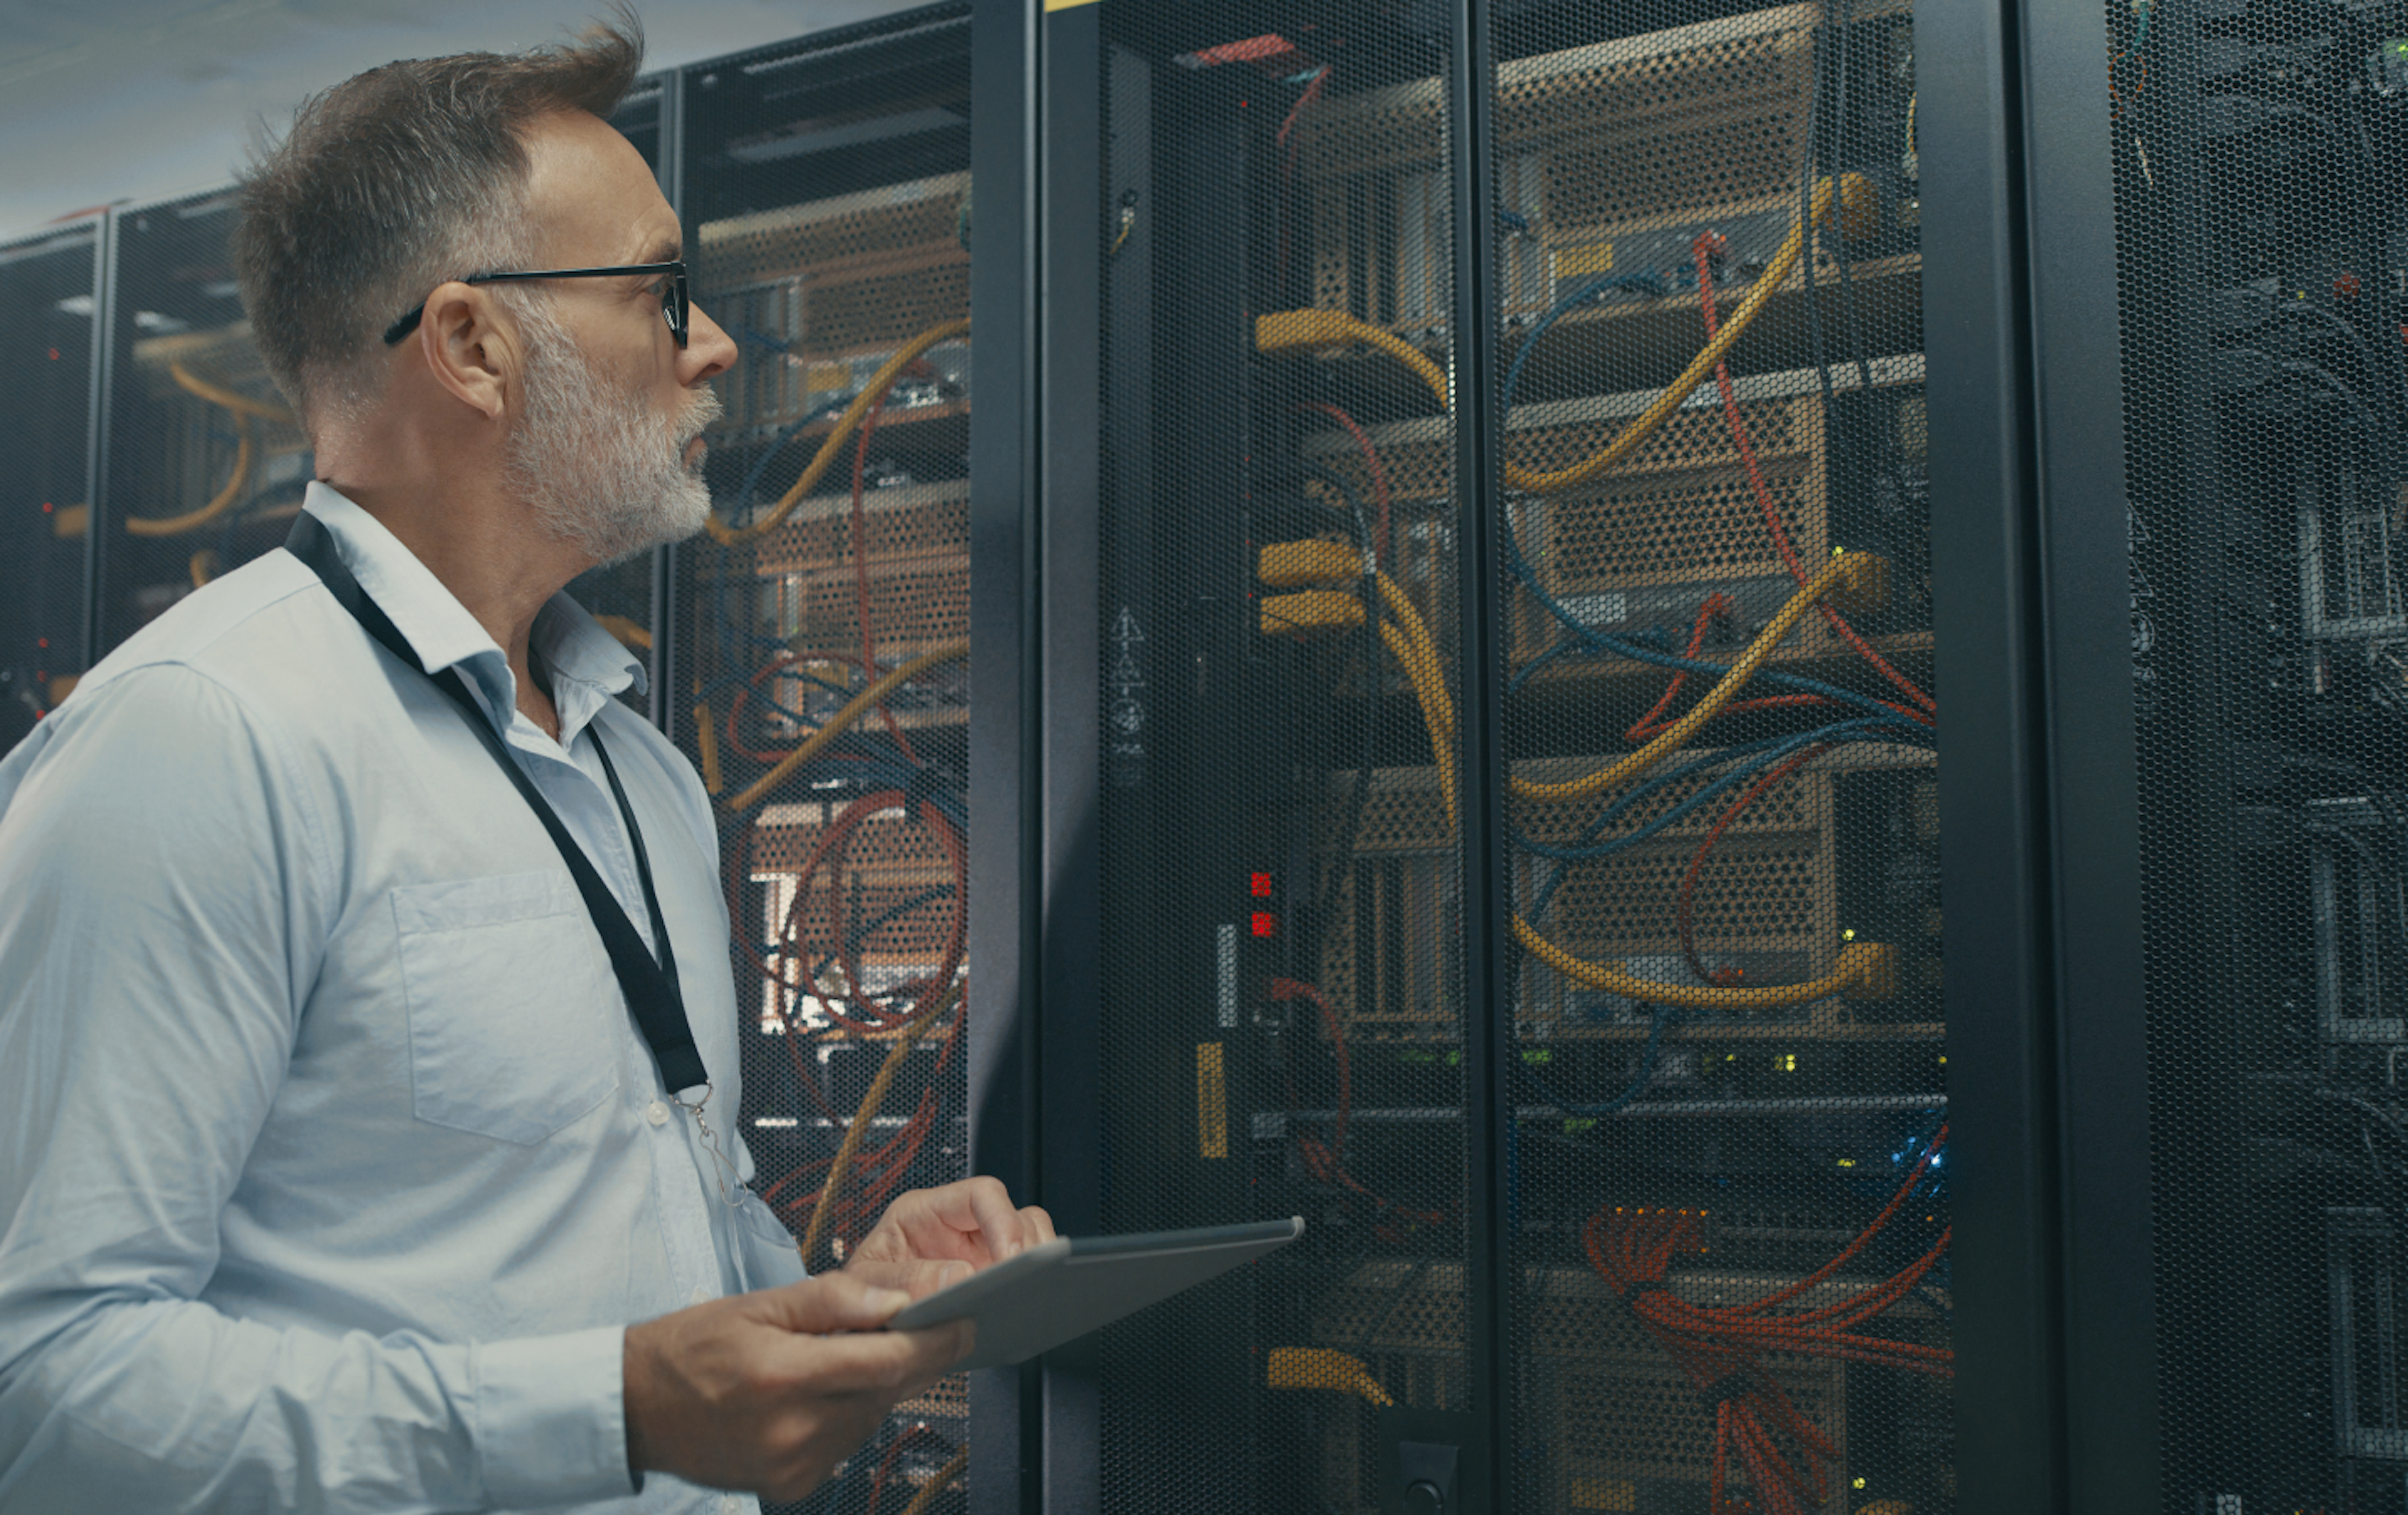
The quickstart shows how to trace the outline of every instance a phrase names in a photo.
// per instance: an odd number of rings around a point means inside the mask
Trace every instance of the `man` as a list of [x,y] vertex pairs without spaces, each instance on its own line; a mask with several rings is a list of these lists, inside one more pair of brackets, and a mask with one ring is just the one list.
[[[567,278],[552,271],[674,264],[681,228],[636,151],[605,123],[642,55],[632,19],[566,48],[392,64],[319,96],[246,181],[236,259],[260,348],[309,428],[319,474],[293,544],[198,592],[116,651],[0,767],[0,1510],[454,1510],[541,1507],[660,1510],[752,1508],[709,1488],[798,1497],[968,1347],[966,1330],[876,1332],[907,1298],[1052,1236],[989,1179],[903,1195],[839,1275],[805,1280],[789,1236],[745,1184],[734,1007],[710,803],[677,750],[614,700],[642,671],[560,591],[580,570],[694,532],[705,517],[699,439],[733,345],[684,295],[681,268]],[[687,1027],[701,1067],[688,1084],[660,1014]]]

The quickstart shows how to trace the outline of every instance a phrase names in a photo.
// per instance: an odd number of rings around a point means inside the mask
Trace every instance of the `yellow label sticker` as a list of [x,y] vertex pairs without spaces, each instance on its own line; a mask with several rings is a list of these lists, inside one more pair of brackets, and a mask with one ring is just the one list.
[[1096,0],[1044,0],[1044,9],[1049,13],[1095,3]]
[[1224,1050],[1221,1042],[1199,1044],[1197,1050],[1197,1111],[1199,1155],[1206,1159],[1226,1159],[1228,1154],[1228,1143]]
[[1612,272],[1614,261],[1614,244],[1610,241],[1557,250],[1554,255],[1554,275],[1558,281],[1567,281]]

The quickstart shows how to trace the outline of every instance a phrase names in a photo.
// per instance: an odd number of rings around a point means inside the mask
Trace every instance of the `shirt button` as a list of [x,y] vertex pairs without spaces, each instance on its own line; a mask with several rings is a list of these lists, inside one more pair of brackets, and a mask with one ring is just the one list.
[[668,1107],[663,1102],[654,1099],[646,1107],[645,1117],[652,1125],[658,1127],[666,1125],[670,1118]]
[[689,1291],[688,1299],[690,1304],[700,1305],[708,1302],[714,1297],[709,1290],[699,1285]]
[[721,1515],[736,1515],[740,1508],[741,1502],[737,1495],[724,1494],[717,1500],[717,1508]]

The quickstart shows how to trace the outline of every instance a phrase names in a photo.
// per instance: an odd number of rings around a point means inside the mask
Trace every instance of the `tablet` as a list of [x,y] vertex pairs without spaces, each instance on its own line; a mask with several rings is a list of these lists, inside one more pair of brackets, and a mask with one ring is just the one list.
[[1290,1220],[1105,1237],[1062,1238],[1037,1246],[910,1305],[888,1322],[892,1329],[917,1329],[969,1317],[977,1322],[977,1346],[955,1370],[1018,1364],[1285,1245],[1303,1233],[1303,1221]]

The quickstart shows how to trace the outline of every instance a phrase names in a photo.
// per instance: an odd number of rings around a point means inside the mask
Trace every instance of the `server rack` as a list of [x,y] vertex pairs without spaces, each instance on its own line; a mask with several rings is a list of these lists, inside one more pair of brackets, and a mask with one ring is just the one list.
[[6,347],[0,353],[0,412],[11,417],[15,443],[0,493],[0,561],[9,565],[10,590],[0,597],[0,751],[12,745],[70,691],[89,659],[87,645],[89,483],[96,322],[106,223],[97,216],[0,247],[0,311],[6,311]]
[[[988,74],[1036,148],[1022,257],[1044,295],[1022,369],[1039,407],[982,466],[994,540],[1033,565],[1038,598],[1007,607],[1040,686],[1014,793],[1038,853],[1007,879],[1031,929],[987,938],[1023,1011],[986,1088],[1037,1127],[999,1154],[1079,1229],[1306,1214],[1308,1237],[1283,1256],[1052,1357],[1005,1407],[1025,1476],[978,1483],[984,1508],[1832,1509],[2126,1508],[2155,1494],[2150,1300],[2132,1265],[2151,1246],[2136,927],[2128,670],[2097,583],[2121,574],[2121,503],[2110,183],[2100,153],[2106,33],[2087,7],[1898,6],[1127,6],[1104,0],[987,31],[1022,66]],[[1018,467],[1039,503],[1017,520],[1001,495]]]

